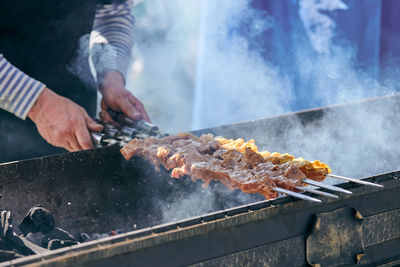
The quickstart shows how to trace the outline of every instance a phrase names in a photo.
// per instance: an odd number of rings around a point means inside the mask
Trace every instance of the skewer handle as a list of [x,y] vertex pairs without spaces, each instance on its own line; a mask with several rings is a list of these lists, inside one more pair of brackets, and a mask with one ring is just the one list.
[[379,184],[373,183],[367,181],[351,178],[341,176],[332,174],[328,174],[325,176],[328,176],[334,178],[343,180],[360,184],[372,186],[382,188],[385,186]]
[[342,188],[335,186],[326,184],[309,179],[304,179],[303,182],[308,184],[323,188],[333,191],[349,194],[352,194],[352,192]]
[[334,198],[338,198],[338,196],[330,193],[325,192],[310,188],[301,186],[297,186],[299,187],[296,187],[296,189],[312,193],[318,195]]
[[305,195],[288,190],[282,188],[276,187],[272,189],[279,193],[287,194],[288,195],[301,199],[313,202],[321,202],[321,200]]

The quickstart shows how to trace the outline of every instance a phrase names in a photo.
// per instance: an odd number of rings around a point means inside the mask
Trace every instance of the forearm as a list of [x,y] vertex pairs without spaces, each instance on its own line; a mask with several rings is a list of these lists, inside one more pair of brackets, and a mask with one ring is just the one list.
[[91,34],[90,42],[92,57],[92,61],[97,72],[98,80],[110,70],[115,70],[121,73],[124,80],[130,63],[131,53],[134,37],[134,19],[132,13],[132,8],[133,4],[131,0],[128,0],[121,4],[98,5],[97,7],[93,30]]
[[10,112],[22,119],[26,119],[27,115],[39,96],[46,86],[42,83],[28,76],[10,63],[0,53],[0,108]]

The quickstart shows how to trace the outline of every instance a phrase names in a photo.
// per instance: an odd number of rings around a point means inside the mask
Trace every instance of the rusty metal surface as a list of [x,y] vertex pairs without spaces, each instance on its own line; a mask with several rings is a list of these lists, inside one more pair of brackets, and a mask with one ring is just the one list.
[[[347,183],[340,186],[354,192],[352,196],[340,195],[340,199],[321,198],[324,204],[315,204],[287,198],[242,205],[236,201],[237,193],[232,193],[227,206],[223,201],[216,206],[214,213],[161,226],[160,202],[155,202],[153,196],[157,196],[163,201],[186,196],[201,185],[187,179],[170,180],[166,172],[156,173],[148,162],[136,158],[130,162],[124,162],[118,150],[115,146],[0,165],[0,193],[4,195],[0,202],[0,208],[11,210],[17,224],[33,205],[41,204],[53,212],[58,221],[57,225],[75,234],[81,232],[106,232],[114,228],[131,228],[133,222],[143,229],[107,239],[59,250],[13,262],[17,265],[40,262],[49,266],[75,265],[79,264],[96,266],[129,265],[134,261],[139,267],[160,264],[171,266],[190,264],[236,262],[243,264],[266,265],[266,261],[255,262],[256,255],[261,256],[273,249],[270,244],[298,238],[306,235],[314,214],[346,207],[354,207],[366,218],[371,218],[371,222],[398,223],[393,215],[384,219],[371,217],[399,209],[400,202],[399,181],[392,177],[400,177],[400,172],[371,177],[366,180],[385,184],[384,190]],[[221,134],[229,138],[255,138],[260,146],[282,151],[286,148],[284,133],[296,123],[318,123],[328,109],[318,109],[304,112],[197,131],[196,134],[207,133]],[[388,226],[379,231],[366,228],[369,238],[366,242],[365,255],[359,264],[383,263],[382,261],[394,258],[393,250],[400,248],[400,240],[395,238],[398,228]],[[400,101],[398,95],[394,98],[380,98],[373,104]],[[296,260],[307,262],[302,249],[302,256],[296,256]],[[279,261],[288,262],[291,256],[281,256]],[[222,186],[218,190],[228,190]]]
[[[89,229],[94,231],[102,229],[102,225],[115,222],[114,216],[125,216],[130,219],[129,208],[125,209],[122,205],[139,205],[134,201],[128,201],[131,196],[129,189],[135,186],[136,181],[129,181],[123,177],[115,177],[115,170],[112,166],[119,166],[118,150],[115,146],[103,149],[78,153],[71,153],[0,165],[0,192],[4,195],[0,203],[0,208],[12,211],[14,223],[19,223],[28,210],[34,205],[41,204],[50,210],[57,219],[57,223],[65,229],[71,230],[75,233]],[[122,190],[121,183],[126,185],[126,190]]]
[[367,217],[363,224],[363,228],[364,242],[365,246],[370,246],[385,242],[393,239],[400,238],[400,210],[395,210],[373,216]]
[[304,236],[299,236],[293,238],[261,246],[229,255],[191,265],[191,267],[200,267],[223,266],[241,266],[245,267],[264,266],[272,267],[291,266],[302,266],[306,262],[305,257],[305,240]]
[[356,264],[365,253],[362,233],[362,217],[355,208],[346,207],[328,212],[315,214],[314,222],[311,231],[306,240],[306,248],[307,262],[313,266],[334,266],[346,264]]
[[[16,266],[23,264],[39,262],[43,266],[69,266],[73,265],[92,266],[109,266],[113,264],[120,266],[151,266],[155,265],[174,266],[197,264],[208,266],[215,264],[220,265],[228,265],[235,262],[245,265],[254,266],[268,266],[268,257],[261,260],[257,257],[271,251],[277,252],[274,247],[288,248],[288,244],[301,244],[310,228],[314,214],[327,212],[346,207],[354,207],[366,218],[381,215],[387,223],[394,216],[392,212],[400,209],[400,180],[394,179],[399,173],[392,173],[371,178],[385,185],[385,189],[370,188],[363,186],[347,184],[342,185],[354,193],[350,196],[346,196],[337,200],[331,200],[327,203],[317,204],[285,198],[264,203],[255,207],[248,205],[247,210],[240,208],[243,212],[231,216],[227,215],[229,211],[221,211],[222,217],[211,215],[217,219],[205,221],[206,216],[195,218],[167,225],[154,227],[72,247],[70,249],[54,251],[49,253],[11,262]],[[387,243],[396,248],[400,245],[400,241],[395,235],[390,235],[391,239],[379,244],[371,244],[365,250],[365,254],[360,264],[383,263],[400,256],[399,251],[386,248]],[[281,253],[278,258],[273,258],[269,260],[272,266],[295,259],[298,265],[307,264],[304,250],[294,250],[290,253]],[[386,227],[391,229],[397,233],[395,227]],[[376,253],[383,249],[386,253]]]
[[[187,177],[183,179],[171,179],[168,173],[163,169],[158,173],[150,163],[140,158],[135,158],[129,162],[125,161],[122,157],[117,146],[112,146],[95,150],[70,153],[0,165],[0,192],[3,196],[0,201],[0,209],[11,210],[14,224],[19,224],[24,216],[32,206],[41,205],[51,211],[56,219],[56,225],[68,231],[74,235],[84,232],[91,234],[95,232],[102,233],[117,229],[138,229],[163,224],[161,206],[181,198],[185,199],[193,192],[201,188],[200,182],[194,183]],[[216,200],[214,211],[230,208],[243,204],[238,197],[239,191],[231,192],[222,185],[215,182],[213,196]],[[261,200],[262,196],[255,196],[254,199]],[[204,197],[210,196],[204,193]]]
[[[4,194],[0,202],[0,208],[12,211],[14,222],[19,222],[32,206],[40,204],[52,211],[57,219],[60,226],[75,234],[79,232],[106,232],[110,230],[108,226],[113,225],[117,228],[128,228],[132,226],[132,222],[142,228],[162,223],[159,205],[163,199],[168,200],[181,198],[200,187],[200,183],[194,184],[188,179],[170,180],[166,172],[155,173],[152,166],[147,162],[136,158],[129,163],[124,161],[120,155],[116,146],[65,154],[6,164],[0,164],[0,194]],[[196,134],[209,133],[222,134],[229,138],[233,137],[256,138],[260,147],[268,144],[273,150],[279,142],[280,147],[279,151],[284,151],[286,143],[282,139],[282,133],[289,129],[294,121],[300,120],[304,124],[317,122],[329,108],[313,110],[231,125],[197,131]],[[221,203],[215,207],[215,211],[244,204],[236,200],[238,193],[227,193],[222,197],[232,204]],[[397,96],[367,101],[363,105],[371,104],[378,105],[400,100]],[[223,186],[219,186],[220,192],[229,192]],[[349,107],[344,105],[334,108],[339,109]],[[154,201],[153,196],[159,196],[158,202]]]

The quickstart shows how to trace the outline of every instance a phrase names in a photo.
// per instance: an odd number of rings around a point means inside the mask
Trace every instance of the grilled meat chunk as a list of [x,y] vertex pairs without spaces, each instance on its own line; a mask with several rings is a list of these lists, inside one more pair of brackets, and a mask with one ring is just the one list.
[[326,164],[306,161],[302,159],[295,159],[292,155],[266,152],[259,152],[253,140],[245,143],[243,139],[231,140],[220,137],[215,137],[209,134],[198,137],[189,133],[180,133],[161,138],[150,137],[142,140],[135,139],[121,149],[122,155],[128,160],[134,156],[140,156],[146,158],[158,169],[160,164],[170,171],[173,178],[179,178],[185,175],[190,176],[193,181],[199,179],[204,182],[203,186],[208,186],[211,180],[219,181],[231,189],[239,189],[247,193],[260,193],[268,199],[276,198],[279,194],[274,191],[275,186],[294,191],[297,186],[302,186],[302,180],[306,178],[319,180],[331,171]]

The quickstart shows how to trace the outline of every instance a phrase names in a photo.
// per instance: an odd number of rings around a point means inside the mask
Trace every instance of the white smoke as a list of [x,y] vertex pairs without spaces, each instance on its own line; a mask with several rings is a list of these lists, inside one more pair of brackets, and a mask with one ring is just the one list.
[[200,10],[201,1],[187,1],[183,0],[157,1],[146,1],[142,4],[136,6],[136,36],[133,54],[135,62],[127,80],[127,87],[144,102],[154,123],[158,125],[164,132],[172,132],[190,130],[191,124],[193,100],[193,83],[196,70],[198,35],[200,20]]
[[259,118],[281,113],[287,110],[287,103],[290,99],[291,86],[283,76],[279,75],[277,70],[264,60],[259,49],[253,49],[257,44],[253,40],[273,26],[274,21],[264,12],[251,8],[248,0],[239,0],[229,3],[221,1],[205,1],[203,8],[204,12],[198,61],[198,68],[195,87],[195,92],[193,122],[193,129],[204,128],[246,120]]
[[322,53],[329,53],[334,36],[335,32],[336,23],[330,16],[326,14],[327,10],[329,12],[337,10],[345,10],[349,7],[341,0],[299,0],[299,14],[304,26],[306,32],[309,37],[313,47],[317,52]]
[[[134,52],[136,61],[132,72],[128,79],[128,88],[144,102],[150,113],[154,123],[167,133],[234,123],[240,121],[251,120],[291,111],[289,104],[296,94],[294,80],[262,56],[263,43],[256,43],[259,35],[275,27],[276,22],[269,14],[253,9],[249,0],[224,1],[220,0],[168,0],[145,1],[146,7],[141,16],[137,16],[137,37]],[[329,164],[336,174],[353,177],[369,176],[398,169],[400,154],[396,148],[400,146],[400,121],[393,115],[399,109],[393,104],[372,108],[354,108],[326,113],[323,119],[316,123],[305,125],[294,119],[290,127],[280,136],[266,136],[264,132],[234,132],[234,137],[260,137],[261,149],[290,153],[311,160],[319,159]],[[349,8],[342,0],[328,1],[300,0],[298,14],[313,50],[311,54],[308,47],[299,40],[295,51],[288,51],[287,57],[294,57],[299,67],[299,79],[312,85],[317,90],[301,92],[309,107],[328,105],[388,94],[395,92],[396,80],[386,79],[384,86],[357,66],[357,47],[346,40],[340,39],[331,12],[345,11]],[[164,220],[169,221],[202,214],[215,209],[215,192],[211,189],[196,191],[190,196],[172,201],[164,207]],[[389,78],[398,78],[398,63],[394,59]],[[242,203],[247,203],[253,199],[242,199]]]

